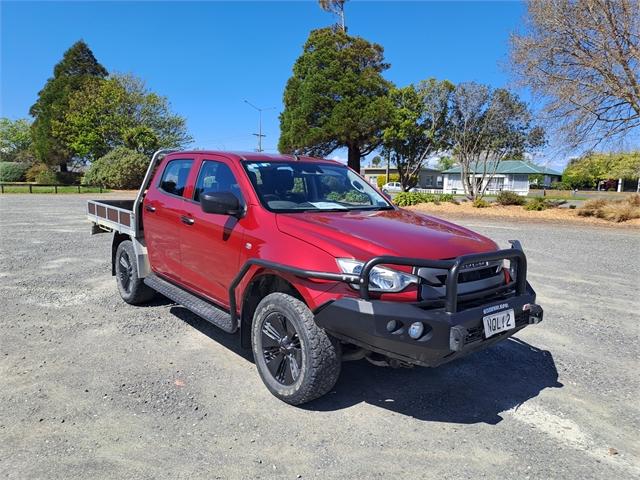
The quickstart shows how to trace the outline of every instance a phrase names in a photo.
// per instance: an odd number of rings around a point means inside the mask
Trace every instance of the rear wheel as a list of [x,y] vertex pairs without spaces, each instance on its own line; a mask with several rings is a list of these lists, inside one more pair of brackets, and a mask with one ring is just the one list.
[[116,251],[115,262],[116,278],[118,289],[123,300],[128,303],[134,305],[138,305],[150,301],[155,295],[155,291],[148,287],[138,275],[135,252],[131,240],[125,240],[119,244]]
[[256,366],[263,381],[272,394],[285,402],[295,405],[306,403],[327,393],[335,384],[339,376],[341,367],[341,355],[340,344],[315,324],[312,313],[302,301],[283,293],[272,293],[264,298],[257,307],[252,326],[252,345]]

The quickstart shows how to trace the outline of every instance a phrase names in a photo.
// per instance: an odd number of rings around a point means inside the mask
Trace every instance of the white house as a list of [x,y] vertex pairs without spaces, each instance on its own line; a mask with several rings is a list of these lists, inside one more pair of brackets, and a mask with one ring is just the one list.
[[[500,162],[495,173],[491,179],[485,178],[486,190],[486,194],[493,194],[503,191],[511,191],[523,196],[527,195],[529,191],[531,175],[543,175],[543,185],[548,186],[561,180],[561,173],[548,168],[532,164],[519,160],[506,160]],[[461,166],[455,166],[443,172],[443,193],[447,193],[460,194],[464,192],[461,176]],[[482,181],[482,176],[483,166],[477,165],[472,170],[478,182]],[[487,171],[493,171],[494,165],[487,164]]]

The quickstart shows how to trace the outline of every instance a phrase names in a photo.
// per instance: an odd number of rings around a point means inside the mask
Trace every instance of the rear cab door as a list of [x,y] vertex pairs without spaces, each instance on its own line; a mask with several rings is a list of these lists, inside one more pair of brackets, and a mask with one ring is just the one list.
[[196,160],[195,155],[181,154],[173,156],[169,155],[164,159],[155,175],[151,186],[147,192],[143,204],[143,217],[144,233],[151,267],[153,272],[179,283],[183,273],[182,261],[180,249],[180,237],[186,214],[186,198],[191,195],[193,180],[190,180]]

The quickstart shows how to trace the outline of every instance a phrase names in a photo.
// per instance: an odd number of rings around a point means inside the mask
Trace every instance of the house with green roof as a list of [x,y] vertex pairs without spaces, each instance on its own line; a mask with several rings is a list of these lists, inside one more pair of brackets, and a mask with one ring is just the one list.
[[[536,165],[520,160],[505,160],[498,163],[497,168],[493,162],[487,162],[486,169],[488,173],[483,180],[484,163],[480,163],[472,166],[471,175],[475,177],[477,182],[485,181],[487,194],[496,194],[501,191],[511,191],[523,196],[529,193],[531,175],[542,175],[542,186],[549,186],[561,180],[561,173],[549,168]],[[459,194],[464,192],[461,176],[461,167],[458,165],[442,172],[443,178],[443,193]],[[492,177],[490,174],[495,168],[495,173]]]

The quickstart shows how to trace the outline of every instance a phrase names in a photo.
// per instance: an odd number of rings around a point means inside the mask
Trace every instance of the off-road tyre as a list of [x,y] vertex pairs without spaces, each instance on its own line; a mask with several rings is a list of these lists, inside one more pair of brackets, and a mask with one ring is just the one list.
[[[282,293],[273,293],[264,297],[258,305],[253,318],[251,339],[255,362],[259,373],[265,385],[273,395],[285,402],[294,405],[300,405],[322,396],[330,391],[337,382],[341,369],[341,347],[339,342],[330,336],[321,328],[316,325],[311,311],[302,301],[290,295]],[[285,371],[280,382],[272,370],[280,371],[273,362],[285,362]],[[298,374],[294,381],[291,356],[299,363]],[[278,342],[273,338],[278,336],[273,329],[287,332]],[[292,337],[289,345],[285,339]],[[299,356],[295,346],[299,344]],[[283,358],[278,360],[278,354]],[[287,365],[290,370],[286,371]]]
[[154,298],[156,292],[143,283],[143,279],[139,278],[138,273],[135,253],[131,240],[125,240],[118,245],[115,257],[115,269],[117,286],[122,299],[127,303],[134,305],[144,304]]

